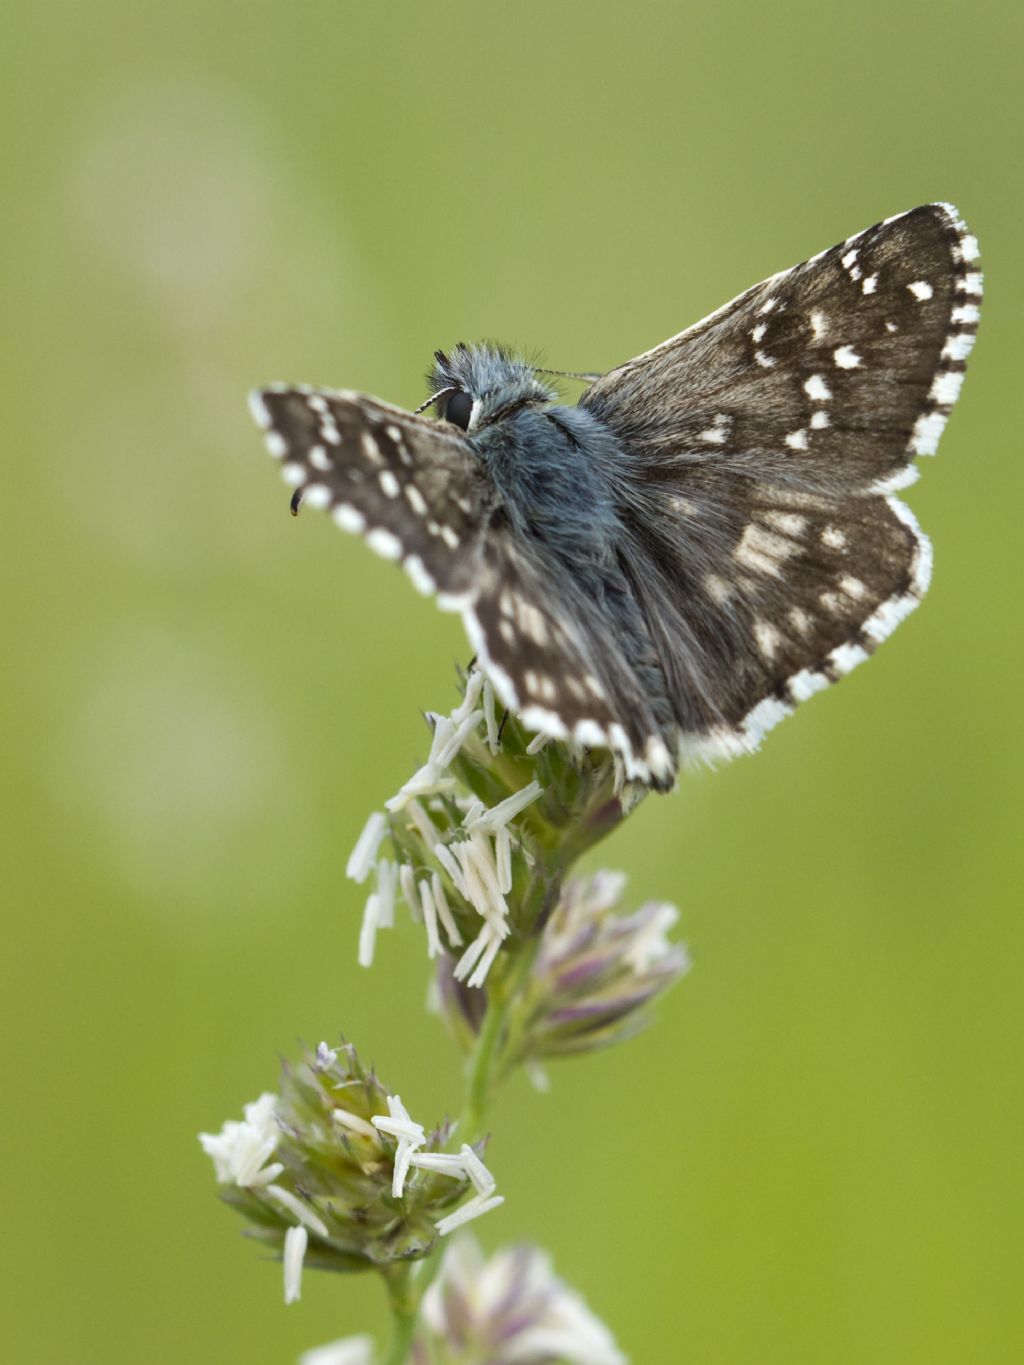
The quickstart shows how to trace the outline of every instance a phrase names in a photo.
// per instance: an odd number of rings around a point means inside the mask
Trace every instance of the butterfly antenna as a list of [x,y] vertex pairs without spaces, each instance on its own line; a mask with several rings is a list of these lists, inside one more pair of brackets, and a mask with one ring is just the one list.
[[441,397],[445,395],[456,391],[454,386],[446,386],[430,396],[427,400],[414,410],[413,415],[418,415],[437,401]]
[[535,373],[544,374],[590,383],[594,382],[603,377],[600,373],[584,372],[569,372],[539,367],[532,367]]

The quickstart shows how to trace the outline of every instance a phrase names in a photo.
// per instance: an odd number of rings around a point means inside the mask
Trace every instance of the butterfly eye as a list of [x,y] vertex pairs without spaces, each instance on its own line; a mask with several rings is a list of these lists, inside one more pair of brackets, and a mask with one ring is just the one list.
[[468,430],[473,408],[473,399],[466,393],[460,390],[453,393],[448,400],[444,415],[447,420],[464,430]]

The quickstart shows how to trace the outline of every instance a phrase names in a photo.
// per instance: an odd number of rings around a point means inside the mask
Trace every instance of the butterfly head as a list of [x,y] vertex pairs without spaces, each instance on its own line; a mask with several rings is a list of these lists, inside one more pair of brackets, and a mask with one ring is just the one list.
[[556,393],[538,379],[535,371],[528,362],[505,349],[496,345],[459,343],[451,352],[436,351],[434,364],[427,377],[432,397],[427,401],[434,406],[438,417],[471,433],[524,407],[548,404],[556,399]]

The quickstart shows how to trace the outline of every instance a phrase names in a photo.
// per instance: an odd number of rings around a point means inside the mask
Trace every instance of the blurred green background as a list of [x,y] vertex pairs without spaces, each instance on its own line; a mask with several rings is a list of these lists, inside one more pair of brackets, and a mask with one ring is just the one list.
[[479,1226],[484,1243],[537,1237],[637,1362],[1006,1363],[1024,1358],[1021,1324],[1020,506],[1024,490],[1018,421],[1022,347],[1020,4],[894,4],[359,4],[7,0],[0,68],[4,147],[6,574],[4,1109],[3,1359],[22,1362],[291,1361],[305,1346],[385,1323],[377,1282],[307,1274],[301,1306],[283,1308],[279,1269],[241,1239],[195,1140],[276,1081],[278,1055],[344,1029],[424,1122],[459,1104],[458,1064],[439,1024],[422,1014],[426,967],[416,932],[385,937],[372,973],[354,964],[361,895],[342,870],[366,814],[401,783],[426,746],[418,709],[450,707],[454,664],[468,657],[458,624],[417,597],[403,576],[314,514],[297,521],[243,404],[248,387],[278,377],[357,387],[412,407],[434,346],[488,335],[541,350],[553,367],[605,368],[677,331],[753,282],[893,213],[937,197],[955,200],[981,241],[989,295],[968,382],[937,459],[909,498],[937,548],[930,598],[873,662],[774,732],[762,753],[645,804],[603,851],[603,862],[630,870],[632,891],[677,899],[697,964],[644,1039],[556,1071],[547,1097],[516,1084],[496,1109],[490,1157],[508,1204]]

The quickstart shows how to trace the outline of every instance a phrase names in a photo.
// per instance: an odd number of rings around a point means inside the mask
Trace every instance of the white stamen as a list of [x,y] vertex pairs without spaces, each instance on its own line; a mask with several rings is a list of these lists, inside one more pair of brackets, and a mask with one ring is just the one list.
[[371,1122],[375,1128],[395,1138],[398,1145],[395,1153],[392,1191],[393,1197],[401,1197],[412,1154],[425,1142],[425,1132],[422,1126],[411,1120],[398,1095],[388,1096],[389,1116],[372,1116]]
[[462,937],[455,923],[444,889],[442,881],[438,873],[434,872],[432,876],[432,886],[435,905],[438,917],[445,931],[449,943],[451,947],[460,946],[463,942]]
[[379,847],[387,830],[387,817],[380,812],[373,812],[368,819],[347,862],[345,876],[361,884],[365,880],[374,864]]
[[361,1136],[376,1139],[376,1131],[368,1121],[341,1108],[334,1108],[331,1112],[332,1119],[342,1127]]
[[490,681],[485,679],[483,690],[483,704],[488,748],[492,755],[497,754],[500,746],[499,731],[497,721],[494,691]]
[[512,847],[511,836],[507,826],[503,825],[496,831],[495,840],[496,864],[499,888],[503,895],[508,895],[512,889],[512,872],[511,857]]
[[370,894],[366,901],[358,941],[357,964],[368,969],[373,963],[377,930],[380,926],[380,896],[375,892]]
[[475,669],[468,677],[464,696],[458,707],[452,712],[451,721],[456,726],[473,713],[486,683],[486,678],[480,670]]
[[469,901],[483,918],[498,925],[504,925],[508,912],[506,903],[498,888],[497,875],[488,845],[482,835],[474,834],[470,841],[459,842],[451,847],[459,859]]
[[415,876],[413,868],[408,863],[402,863],[399,867],[399,885],[403,897],[414,921],[419,922],[421,918],[419,900],[416,890]]
[[508,908],[501,889],[496,860],[496,853],[486,835],[477,828],[470,832],[470,844],[473,860],[480,874],[483,885],[490,900],[493,918],[497,921],[502,937],[506,936],[509,931],[507,926]]
[[470,1145],[464,1143],[460,1149],[460,1155],[465,1172],[478,1194],[486,1198],[492,1194],[496,1188],[496,1181],[494,1177]]
[[280,1136],[280,1130],[274,1117],[278,1096],[265,1091],[259,1099],[244,1106],[244,1121],[227,1121],[218,1134],[200,1133],[199,1138],[202,1148],[214,1163],[216,1178],[219,1183],[233,1183],[243,1188],[260,1187],[275,1179],[285,1167],[277,1162],[264,1166],[275,1149]]
[[472,826],[487,832],[493,832],[507,823],[544,793],[539,781],[533,780],[525,787],[484,812],[477,820],[471,822]]
[[301,1298],[301,1278],[303,1261],[308,1241],[308,1232],[304,1226],[290,1227],[285,1236],[283,1256],[284,1296],[286,1305],[296,1302]]
[[419,801],[415,798],[410,798],[405,805],[405,810],[416,830],[427,847],[432,847],[437,837],[437,830]]
[[414,1153],[410,1163],[415,1167],[459,1178],[466,1178],[465,1164],[461,1155],[448,1153],[424,1153]]
[[504,1196],[493,1196],[488,1199],[474,1198],[450,1215],[438,1221],[435,1226],[440,1236],[444,1236],[463,1225],[501,1205],[504,1201]]
[[473,973],[467,980],[467,985],[471,987],[482,987],[487,975],[500,947],[501,939],[498,935],[492,934],[488,943]]
[[438,931],[437,913],[430,881],[422,880],[419,884],[419,894],[427,937],[428,957],[433,958],[439,956],[443,950]]
[[321,1218],[300,1199],[293,1193],[277,1185],[269,1185],[266,1192],[296,1217],[304,1225],[326,1239],[329,1235],[329,1230]]
[[434,847],[434,853],[438,860],[444,868],[460,895],[469,901],[465,880],[463,876],[461,866],[448,847],[438,842]]
[[399,881],[399,865],[383,857],[377,864],[377,927],[383,930],[393,930],[395,926],[395,895]]
[[442,744],[435,746],[436,751],[432,749],[431,760],[437,767],[447,767],[456,756],[466,739],[479,725],[484,718],[483,710],[478,710],[467,716],[455,727],[454,732],[447,736]]
[[490,941],[490,938],[486,926],[470,944],[460,958],[453,970],[453,976],[455,980],[463,980],[472,969]]

